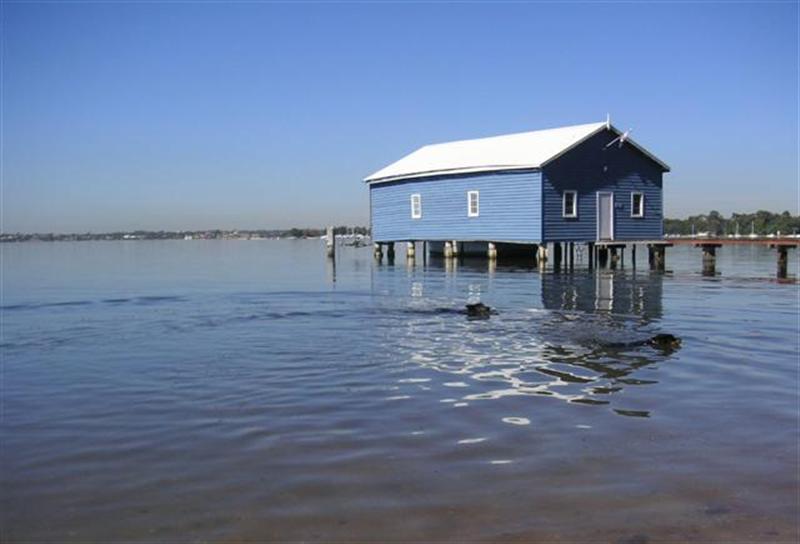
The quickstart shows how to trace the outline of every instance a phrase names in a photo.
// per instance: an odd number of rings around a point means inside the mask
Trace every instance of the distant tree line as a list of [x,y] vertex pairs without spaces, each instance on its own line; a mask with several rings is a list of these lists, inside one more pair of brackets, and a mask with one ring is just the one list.
[[[49,241],[146,240],[218,239],[302,238],[318,238],[325,234],[326,228],[293,228],[287,229],[225,230],[216,229],[193,231],[149,231],[143,230],[123,231],[104,233],[70,233],[66,234],[52,233],[0,233],[0,242]],[[334,231],[338,235],[370,235],[369,228],[361,226],[337,226]]]
[[729,218],[725,218],[717,211],[712,211],[707,214],[691,216],[685,219],[664,218],[664,232],[668,235],[687,235],[707,233],[711,236],[723,236],[739,234],[745,236],[753,233],[760,236],[779,233],[783,235],[800,233],[800,216],[793,216],[787,210],[780,214],[762,210],[752,213],[732,213]]
[[[326,233],[327,229],[315,228],[293,228],[284,232],[284,236],[296,238],[300,238],[319,237]],[[334,226],[334,235],[369,235],[370,231],[369,228],[361,226]]]

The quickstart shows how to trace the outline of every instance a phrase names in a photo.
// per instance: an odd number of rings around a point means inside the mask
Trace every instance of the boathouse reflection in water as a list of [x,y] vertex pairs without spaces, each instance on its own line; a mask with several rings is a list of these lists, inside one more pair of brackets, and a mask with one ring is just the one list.
[[[662,274],[645,272],[638,274],[622,270],[582,271],[568,274],[546,273],[518,267],[489,267],[486,261],[455,263],[451,261],[431,260],[426,267],[380,267],[373,275],[373,291],[388,293],[407,292],[406,298],[388,297],[392,301],[404,300],[404,330],[385,332],[384,346],[403,360],[420,368],[450,375],[447,380],[458,378],[459,387],[452,390],[463,394],[446,400],[465,403],[523,395],[547,396],[568,402],[605,406],[624,416],[649,417],[650,411],[615,405],[616,395],[626,388],[657,384],[658,366],[674,354],[646,345],[643,341],[659,331],[657,324],[662,315]],[[482,300],[497,308],[499,314],[484,322],[470,322],[459,311],[467,301]]]

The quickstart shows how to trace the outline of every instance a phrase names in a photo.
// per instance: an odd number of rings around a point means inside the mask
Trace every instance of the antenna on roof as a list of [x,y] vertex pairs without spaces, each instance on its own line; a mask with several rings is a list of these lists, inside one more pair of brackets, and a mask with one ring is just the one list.
[[610,113],[607,113],[606,125],[606,129],[609,130],[610,130],[611,124],[611,120]]
[[618,143],[618,147],[622,148],[622,146],[628,138],[630,133],[633,131],[630,127],[628,130],[621,134],[610,142],[604,147],[608,148],[615,143]]

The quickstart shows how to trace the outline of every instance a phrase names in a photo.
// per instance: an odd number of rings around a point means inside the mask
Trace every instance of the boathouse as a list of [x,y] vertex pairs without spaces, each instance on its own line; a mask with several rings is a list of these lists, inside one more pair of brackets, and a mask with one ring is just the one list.
[[602,122],[430,145],[421,148],[367,177],[370,194],[370,218],[373,240],[379,244],[425,241],[433,251],[463,250],[467,247],[489,247],[489,257],[495,245],[544,245],[548,243],[618,243],[660,240],[663,235],[663,204],[662,175],[670,170],[669,166],[607,121]]

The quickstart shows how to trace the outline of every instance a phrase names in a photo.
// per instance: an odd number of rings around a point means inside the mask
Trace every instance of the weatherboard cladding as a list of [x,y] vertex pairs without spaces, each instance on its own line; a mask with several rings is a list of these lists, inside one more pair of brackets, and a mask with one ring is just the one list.
[[[614,239],[619,241],[657,239],[663,236],[662,205],[662,167],[631,146],[606,145],[615,138],[615,134],[605,131],[590,138],[542,169],[543,213],[543,238],[549,241],[591,241],[597,238],[597,191],[609,191],[614,193]],[[563,195],[564,190],[576,190],[578,194],[578,219],[562,217]],[[643,218],[631,218],[631,192],[640,192],[644,194],[645,212]]]
[[[537,171],[513,172],[430,177],[370,185],[370,191],[373,239],[377,242],[409,240],[439,240],[533,242],[541,240],[541,173]],[[467,191],[479,191],[479,217],[467,217]],[[413,193],[421,195],[422,218],[411,219],[410,197]]]

